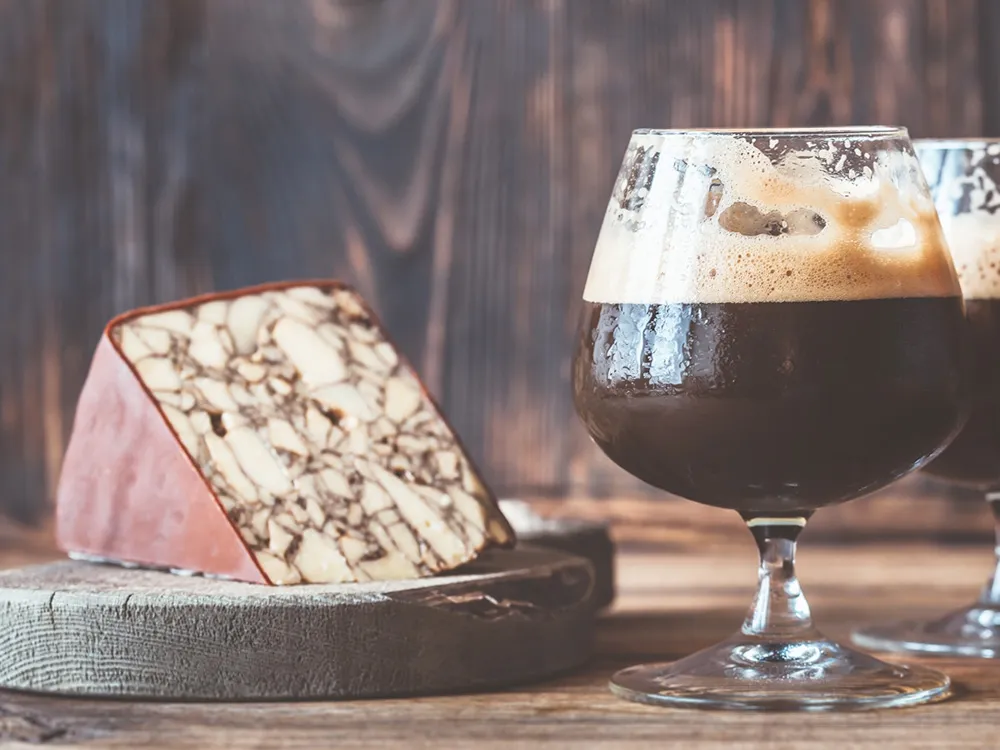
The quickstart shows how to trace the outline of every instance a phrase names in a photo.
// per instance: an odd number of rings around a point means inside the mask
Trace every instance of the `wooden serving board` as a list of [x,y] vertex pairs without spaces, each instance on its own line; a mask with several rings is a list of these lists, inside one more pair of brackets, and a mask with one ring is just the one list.
[[272,587],[69,561],[0,572],[0,688],[65,694],[193,700],[327,699],[410,695],[479,689],[537,680],[584,663],[592,642],[594,573],[587,560],[555,550],[526,546],[514,550],[489,552],[458,574],[415,581],[363,584]]
[[593,566],[595,573],[595,588],[593,600],[596,609],[608,607],[613,601],[615,592],[615,547],[607,524],[591,520],[556,518],[548,518],[535,513],[530,504],[520,499],[502,499],[499,504],[502,511],[515,530],[519,543],[561,550],[588,559]]

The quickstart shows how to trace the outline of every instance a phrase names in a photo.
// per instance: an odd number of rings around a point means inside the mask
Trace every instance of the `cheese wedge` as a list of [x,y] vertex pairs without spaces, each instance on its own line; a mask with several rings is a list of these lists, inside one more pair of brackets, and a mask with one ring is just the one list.
[[62,549],[78,557],[190,571],[267,584],[342,582],[416,578],[450,570],[475,558],[485,547],[513,545],[514,534],[447,421],[357,293],[335,282],[272,285],[203,297],[121,315],[109,324],[99,344],[79,404],[57,496],[57,540]]

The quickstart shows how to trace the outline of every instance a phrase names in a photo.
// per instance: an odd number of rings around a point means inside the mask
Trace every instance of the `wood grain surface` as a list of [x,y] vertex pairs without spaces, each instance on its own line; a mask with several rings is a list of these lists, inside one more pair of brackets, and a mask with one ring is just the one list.
[[263,700],[368,698],[479,690],[544,679],[582,664],[589,656],[593,632],[594,571],[586,559],[540,547],[488,552],[460,573],[416,581],[274,587],[67,561],[0,572],[0,687],[63,695],[186,700]]
[[[567,385],[578,301],[610,187],[631,129],[640,126],[785,126],[884,122],[907,124],[915,136],[1000,135],[1000,5],[990,0],[287,0],[0,0],[0,418],[0,510],[24,523],[44,524],[77,397],[102,323],[124,309],[203,291],[290,277],[339,276],[359,286],[422,372],[498,492],[603,498],[651,493],[599,455],[573,416]],[[927,518],[973,517],[946,503]],[[868,517],[848,505],[849,527],[865,525]]]
[[611,525],[602,519],[589,520],[576,517],[560,517],[556,514],[542,516],[535,511],[534,503],[510,499],[500,500],[500,508],[516,532],[518,546],[527,545],[563,551],[587,560],[592,565],[594,576],[594,586],[591,595],[592,606],[598,610],[609,606],[615,597],[614,567],[616,550],[611,535]]
[[[68,699],[0,692],[0,747],[32,746],[110,748],[309,748],[327,746],[342,748],[618,748],[677,747],[705,749],[808,748],[838,750],[842,748],[996,748],[996,727],[1000,717],[1000,667],[992,662],[948,659],[920,661],[950,673],[958,687],[958,697],[939,705],[862,714],[745,714],[657,708],[628,703],[612,697],[604,685],[611,671],[642,660],[670,660],[721,639],[739,627],[755,581],[755,552],[748,534],[744,541],[714,552],[627,554],[619,558],[619,596],[614,610],[599,620],[595,656],[586,667],[537,685],[503,691],[441,697],[369,701],[235,704],[171,703]],[[819,626],[835,637],[846,638],[852,624],[905,616],[929,616],[970,601],[990,571],[990,548],[971,549],[913,545],[893,547],[885,545],[825,547],[806,544],[801,551],[800,574]]]

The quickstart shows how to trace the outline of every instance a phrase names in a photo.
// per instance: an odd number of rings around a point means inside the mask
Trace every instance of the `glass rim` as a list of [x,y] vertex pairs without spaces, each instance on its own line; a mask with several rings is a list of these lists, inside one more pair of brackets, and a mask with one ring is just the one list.
[[953,150],[983,148],[995,145],[1000,144],[1000,137],[971,137],[969,138],[923,138],[913,139],[914,148],[919,147],[926,150]]
[[710,137],[756,136],[777,138],[784,137],[849,138],[881,137],[885,138],[898,137],[910,137],[906,126],[887,126],[875,125],[869,126],[794,127],[786,128],[733,128],[729,129],[703,128],[664,129],[656,128],[637,128],[632,131],[632,135],[649,135],[669,137],[691,136]]

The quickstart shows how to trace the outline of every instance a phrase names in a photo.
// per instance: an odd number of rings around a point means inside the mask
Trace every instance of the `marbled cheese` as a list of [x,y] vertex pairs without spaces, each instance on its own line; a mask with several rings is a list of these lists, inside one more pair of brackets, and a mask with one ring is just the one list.
[[[511,544],[514,535],[454,435],[410,367],[403,362],[358,294],[333,283],[258,288],[121,316],[108,327],[107,338],[171,430],[163,430],[187,456],[267,583],[280,584],[358,581],[427,576],[462,565],[488,546]],[[97,529],[74,529],[70,525],[107,522],[108,513],[91,514],[61,506],[60,541],[67,550],[114,560],[127,556],[112,543],[75,545],[73,539],[113,538]],[[98,444],[89,452],[72,445],[65,470],[73,475],[58,499],[60,506],[95,500],[81,497],[79,489],[106,458]],[[183,550],[187,540],[179,538],[155,544],[157,560],[127,560],[170,567],[191,567],[191,553],[164,560],[171,548]],[[115,486],[123,508],[132,509],[143,501]],[[248,577],[216,566],[208,573]],[[125,470],[110,460],[107,471]]]

